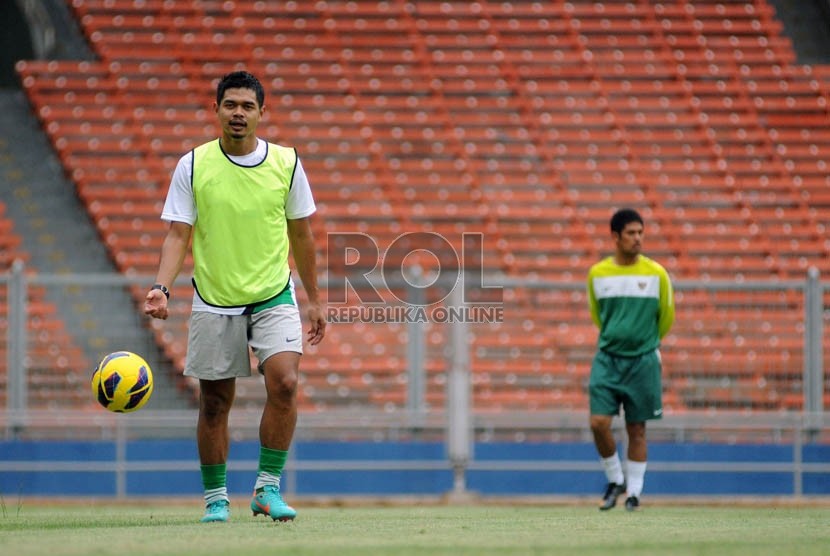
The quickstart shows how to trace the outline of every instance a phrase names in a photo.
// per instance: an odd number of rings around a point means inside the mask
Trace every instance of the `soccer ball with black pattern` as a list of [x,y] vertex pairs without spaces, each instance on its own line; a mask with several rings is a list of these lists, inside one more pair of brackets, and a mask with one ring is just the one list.
[[91,384],[93,395],[102,406],[110,411],[118,413],[127,413],[135,411],[144,406],[150,398],[153,390],[153,375],[150,367],[144,359],[135,353],[124,351],[118,351],[109,354],[103,358],[93,373]]

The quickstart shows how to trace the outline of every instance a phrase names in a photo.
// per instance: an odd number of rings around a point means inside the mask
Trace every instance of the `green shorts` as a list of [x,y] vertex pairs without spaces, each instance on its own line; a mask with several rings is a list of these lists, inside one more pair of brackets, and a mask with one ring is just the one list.
[[590,411],[592,415],[618,415],[620,406],[624,409],[625,422],[636,423],[662,418],[662,391],[661,376],[662,368],[660,355],[658,349],[636,357],[620,357],[599,350],[594,357],[591,369],[589,385]]

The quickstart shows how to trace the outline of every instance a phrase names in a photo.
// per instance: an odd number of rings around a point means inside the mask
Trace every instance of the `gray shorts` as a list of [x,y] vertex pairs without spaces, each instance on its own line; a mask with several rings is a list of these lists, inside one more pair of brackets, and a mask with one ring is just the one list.
[[250,376],[252,367],[250,353],[252,351],[261,373],[261,364],[272,355],[286,351],[302,353],[302,326],[297,305],[278,305],[252,315],[222,315],[205,312],[193,312],[190,318],[188,345],[184,375],[200,379],[211,380]]

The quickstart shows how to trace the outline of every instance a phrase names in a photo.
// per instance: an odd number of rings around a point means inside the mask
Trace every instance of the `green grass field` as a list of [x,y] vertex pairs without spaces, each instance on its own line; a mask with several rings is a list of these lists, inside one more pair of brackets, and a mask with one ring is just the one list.
[[49,508],[24,502],[14,506],[7,499],[0,515],[0,554],[10,556],[47,555],[165,555],[188,556],[276,554],[297,555],[483,555],[570,554],[607,556],[624,554],[649,555],[809,555],[830,554],[830,510],[826,507],[797,507],[649,506],[633,514],[618,508],[604,514],[590,506],[500,506],[491,501],[482,506],[422,505],[383,507],[299,507],[299,517],[294,523],[275,523],[261,516],[254,518],[240,505],[234,504],[231,524],[199,524],[200,509],[193,505],[115,505],[63,504]]

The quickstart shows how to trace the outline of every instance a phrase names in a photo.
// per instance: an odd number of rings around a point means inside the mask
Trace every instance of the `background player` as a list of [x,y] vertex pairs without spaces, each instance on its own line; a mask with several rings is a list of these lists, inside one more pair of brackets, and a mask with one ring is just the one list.
[[[675,314],[673,291],[669,276],[661,265],[641,254],[644,231],[643,219],[637,211],[628,208],[618,210],[610,220],[611,235],[615,243],[615,254],[593,265],[588,273],[587,288],[591,318],[599,328],[598,348],[592,363],[589,385],[590,409],[590,426],[608,481],[600,509],[607,510],[615,507],[618,495],[626,493],[626,509],[635,510],[639,507],[647,461],[646,420],[662,418],[662,399],[660,342],[672,326]],[[624,473],[611,428],[613,416],[618,414],[620,406],[624,409],[628,446],[627,469]]]

